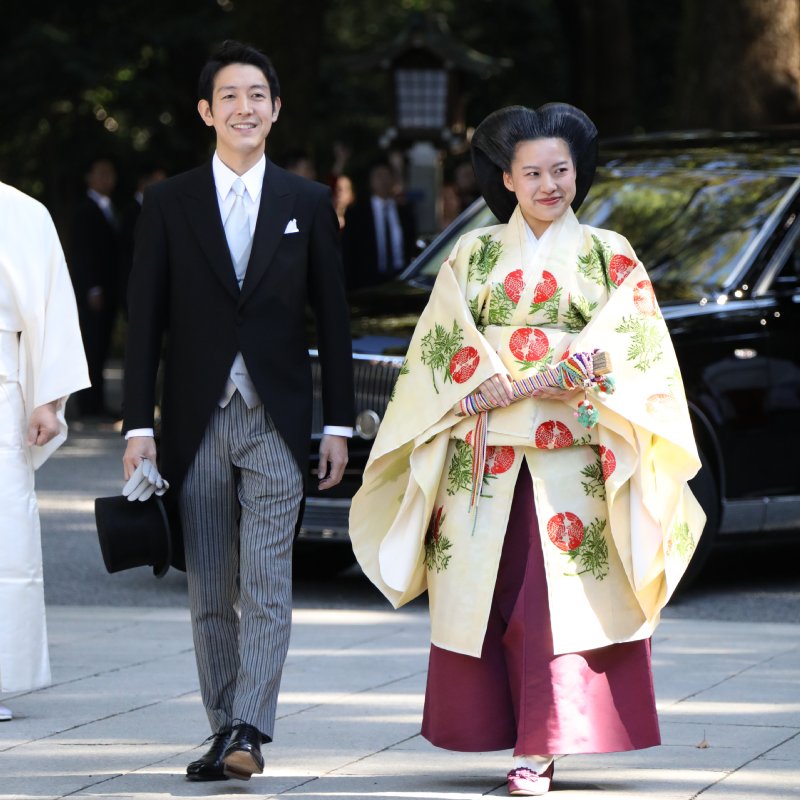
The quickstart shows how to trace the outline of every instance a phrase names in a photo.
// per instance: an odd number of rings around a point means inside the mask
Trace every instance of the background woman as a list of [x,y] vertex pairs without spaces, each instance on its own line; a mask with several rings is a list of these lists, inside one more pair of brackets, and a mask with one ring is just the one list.
[[[50,682],[42,576],[39,518],[34,489],[34,472],[66,438],[64,408],[68,394],[90,385],[81,339],[74,294],[55,227],[44,205],[0,182],[0,507],[4,516],[0,528],[0,692],[20,692],[44,686]],[[12,719],[11,709],[0,704],[0,720]]]

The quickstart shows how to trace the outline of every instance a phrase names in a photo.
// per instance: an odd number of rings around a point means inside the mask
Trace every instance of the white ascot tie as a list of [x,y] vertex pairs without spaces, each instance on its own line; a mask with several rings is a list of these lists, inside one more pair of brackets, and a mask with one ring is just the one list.
[[252,246],[252,238],[249,219],[244,200],[245,185],[241,178],[237,178],[232,185],[231,190],[235,196],[233,204],[224,224],[224,228],[240,289],[243,283]]

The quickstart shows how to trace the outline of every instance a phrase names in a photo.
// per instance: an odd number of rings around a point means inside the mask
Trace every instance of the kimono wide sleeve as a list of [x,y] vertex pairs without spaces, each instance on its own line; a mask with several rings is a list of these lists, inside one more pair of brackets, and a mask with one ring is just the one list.
[[10,290],[21,316],[23,327],[20,333],[19,358],[19,381],[22,388],[26,414],[28,418],[36,407],[56,400],[60,431],[47,445],[30,449],[34,466],[38,468],[66,439],[67,428],[64,413],[67,398],[73,392],[90,385],[79,325],[75,297],[57,232],[45,207],[26,195],[0,183],[0,228],[2,232],[0,248],[0,279]]
[[676,588],[702,533],[706,517],[687,484],[701,468],[677,359],[648,275],[623,237],[618,249],[629,252],[632,270],[617,286],[614,282],[608,304],[572,342],[571,351],[590,350],[599,345],[610,354],[617,388],[613,394],[592,394],[591,400],[600,413],[597,436],[604,451],[611,451],[617,467],[606,478],[606,492],[611,533],[631,587],[647,620],[653,623]]
[[350,534],[354,551],[365,573],[396,607],[425,591],[424,536],[430,519],[452,427],[460,421],[452,411],[453,405],[495,374],[506,371],[501,360],[476,327],[464,294],[465,277],[459,273],[458,246],[441,268],[428,303],[419,320],[364,473],[363,483],[353,500],[350,517]]

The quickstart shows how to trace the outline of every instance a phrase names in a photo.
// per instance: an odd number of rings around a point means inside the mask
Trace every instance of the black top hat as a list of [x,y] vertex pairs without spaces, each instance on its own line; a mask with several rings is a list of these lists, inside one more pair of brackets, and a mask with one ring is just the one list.
[[580,207],[593,181],[597,162],[597,129],[585,113],[573,106],[563,103],[549,103],[535,110],[522,106],[510,106],[494,112],[485,118],[475,130],[471,143],[473,165],[478,185],[487,204],[501,223],[508,222],[517,204],[516,195],[504,187],[503,172],[509,172],[517,144],[522,141],[544,138],[561,138],[567,142],[576,168],[576,195],[571,205],[575,212]]
[[167,513],[161,498],[155,495],[143,502],[129,500],[123,495],[95,499],[95,516],[101,551],[107,571],[112,573],[140,566],[152,565],[155,577],[161,578],[168,572],[172,556],[171,533]]

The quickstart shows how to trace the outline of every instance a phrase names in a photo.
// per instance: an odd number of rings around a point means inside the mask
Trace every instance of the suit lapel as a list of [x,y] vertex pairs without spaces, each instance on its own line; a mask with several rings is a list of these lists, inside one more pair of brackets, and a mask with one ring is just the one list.
[[224,287],[234,298],[239,298],[240,292],[221,218],[211,163],[211,162],[197,172],[197,178],[183,191],[187,202],[186,208],[190,226],[199,240],[211,267],[218,277]]
[[289,221],[294,197],[280,170],[267,159],[257,220],[249,262],[239,301],[240,306],[248,299],[268,269]]

